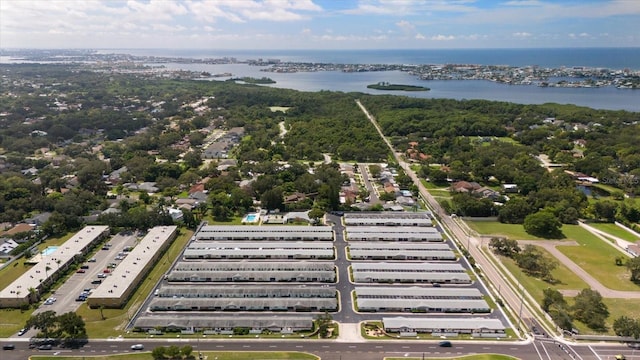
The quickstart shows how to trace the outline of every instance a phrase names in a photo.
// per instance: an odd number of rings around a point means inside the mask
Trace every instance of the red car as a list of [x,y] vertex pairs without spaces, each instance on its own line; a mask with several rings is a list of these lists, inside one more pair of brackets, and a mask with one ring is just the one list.
[[105,273],[109,273],[112,271],[109,269],[105,269],[104,268],[103,273],[107,274]]
[[79,269],[78,271],[77,269],[77,273],[83,273],[87,272],[83,269]]

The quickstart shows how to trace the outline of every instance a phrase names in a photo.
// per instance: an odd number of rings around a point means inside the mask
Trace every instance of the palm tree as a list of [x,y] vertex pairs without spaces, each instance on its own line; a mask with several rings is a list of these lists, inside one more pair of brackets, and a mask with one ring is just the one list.
[[34,302],[38,300],[38,295],[37,291],[34,287],[30,287],[28,290],[29,292],[29,301],[30,303]]

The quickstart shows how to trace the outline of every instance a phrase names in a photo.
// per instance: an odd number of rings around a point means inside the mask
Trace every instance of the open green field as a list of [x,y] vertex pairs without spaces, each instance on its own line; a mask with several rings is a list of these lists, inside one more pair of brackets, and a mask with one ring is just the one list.
[[[611,335],[615,335],[613,328],[613,322],[618,318],[624,315],[636,319],[640,318],[640,307],[637,306],[638,300],[636,299],[610,299],[604,298],[604,302],[609,310],[610,314],[606,321],[607,332],[603,333],[598,333],[596,334]],[[580,322],[574,320],[574,327],[579,330],[581,334],[592,334],[596,333]],[[573,298],[567,298],[567,301],[570,306],[573,305]]]
[[212,216],[208,215],[203,219],[210,225],[242,225],[242,221],[243,217],[239,216],[235,216],[227,221],[218,221],[214,220]]
[[[586,283],[561,264],[558,269],[553,271],[554,278],[561,279],[559,283],[553,284],[545,282],[539,279],[528,276],[523,273],[513,260],[501,257],[500,260],[507,268],[534,298],[539,304],[543,297],[542,292],[546,287],[554,288],[558,290],[580,290],[588,287]],[[606,322],[608,330],[606,335],[614,335],[612,328],[613,321],[623,315],[635,318],[640,318],[640,307],[637,306],[637,299],[611,299],[605,298],[603,302],[607,305],[610,315]],[[591,334],[595,332],[581,323],[576,321],[574,325],[583,334]],[[568,304],[572,304],[572,297],[567,297]],[[541,251],[550,256],[542,247]]]
[[[546,282],[540,279],[526,275],[517,265],[514,260],[508,258],[500,257],[501,261],[507,268],[534,298],[539,302],[543,299],[543,290],[547,288],[553,288],[559,290],[579,290],[589,287],[586,283],[565,266],[561,264],[552,272],[554,278],[558,281],[554,283]],[[554,257],[541,247],[537,247],[545,256]]]
[[[441,360],[445,359],[450,360],[518,360],[518,358],[506,355],[498,354],[475,354],[477,355],[472,355],[456,357],[452,357],[424,358],[425,359],[434,360],[436,359]],[[421,357],[392,357],[390,358],[388,357],[384,360],[399,360],[424,359]]]
[[423,186],[431,192],[431,190],[438,190],[445,191],[449,192],[449,186],[448,184],[442,185],[438,185],[424,179],[420,179],[421,182]]
[[[501,236],[516,240],[544,240],[544,239],[529,234],[525,232],[522,224],[506,224],[495,221],[466,221],[469,227],[482,235],[490,235]],[[564,232],[564,227],[562,229]]]
[[90,338],[106,338],[123,334],[125,326],[162,276],[167,272],[171,264],[185,246],[193,233],[191,230],[180,229],[180,233],[164,255],[139,286],[123,309],[106,309],[102,310],[105,320],[102,319],[100,309],[90,309],[85,303],[75,312],[83,318],[86,324],[87,332]]
[[33,311],[33,310],[24,311],[24,312],[18,309],[0,309],[0,338],[6,338],[14,334],[24,327],[25,323],[30,317]]
[[[203,351],[202,354],[209,360],[215,359],[220,360],[255,360],[259,359],[280,360],[315,360],[319,359],[317,356],[306,353],[296,352],[215,352]],[[154,360],[150,352],[142,352],[140,353],[133,353],[116,355],[102,356],[42,356],[36,355],[31,357],[31,359],[46,360],[76,360],[80,359],[101,360]]]
[[640,240],[640,239],[629,232],[612,223],[590,223],[589,225],[599,230],[604,231],[612,235],[625,240],[633,242]]
[[615,290],[630,291],[640,291],[640,287],[629,280],[630,275],[625,266],[615,266],[615,258],[622,254],[609,244],[593,235],[586,230],[576,225],[571,225],[568,231],[564,231],[565,235],[571,235],[570,239],[577,242],[580,246],[557,246],[558,250],[568,257],[597,280],[608,287]]

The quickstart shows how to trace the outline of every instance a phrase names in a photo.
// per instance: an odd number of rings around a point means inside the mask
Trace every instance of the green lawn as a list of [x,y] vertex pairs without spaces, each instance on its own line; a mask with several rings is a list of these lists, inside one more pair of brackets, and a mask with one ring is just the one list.
[[242,225],[242,222],[243,216],[235,216],[227,221],[218,221],[214,220],[212,216],[206,216],[204,220],[205,222],[206,220],[209,225]]
[[191,230],[180,229],[180,234],[153,269],[139,286],[126,305],[123,309],[104,309],[102,312],[106,320],[102,320],[99,309],[90,309],[85,303],[75,312],[83,318],[86,324],[87,332],[90,338],[105,338],[120,335],[124,333],[124,328],[129,320],[151,291],[163,274],[167,272],[173,260],[178,256],[193,234]]
[[423,186],[431,192],[430,190],[440,190],[449,192],[449,186],[448,184],[442,185],[438,185],[424,179],[422,179],[420,180]]
[[[513,260],[504,257],[500,257],[501,261],[516,278],[539,303],[543,297],[543,290],[547,288],[553,288],[559,290],[579,290],[589,287],[586,283],[565,266],[561,264],[552,272],[554,278],[558,281],[554,283],[546,282],[540,279],[529,276],[523,273]],[[541,247],[536,247],[546,256],[551,257],[553,256]]]
[[[215,352],[203,351],[202,354],[209,360],[215,359],[222,360],[241,360],[270,359],[277,360],[281,359],[294,360],[319,360],[317,356],[311,354],[298,352]],[[91,356],[84,355],[82,356],[39,356],[37,355],[31,356],[31,359],[48,360],[76,360],[80,359],[101,360],[152,360],[153,358],[150,352],[143,352],[141,353],[135,353],[115,355]],[[197,357],[197,352],[194,353]]]
[[616,225],[612,223],[590,223],[589,225],[599,230],[604,231],[612,235],[625,240],[629,241],[634,242],[640,239],[629,232]]
[[630,275],[625,266],[615,266],[615,258],[622,254],[609,244],[593,235],[586,230],[576,225],[565,225],[562,230],[570,239],[577,242],[580,246],[558,246],[557,249],[559,250],[601,283],[614,290],[633,291],[640,291],[640,287],[629,280]]
[[466,221],[470,228],[482,235],[490,235],[501,236],[517,240],[545,240],[543,239],[526,233],[522,224],[506,224],[495,221]]
[[[425,358],[423,359],[435,360],[440,360],[444,359],[451,360],[518,360],[518,358],[506,355],[498,354],[477,354],[475,355],[471,355],[456,357],[448,357],[444,358],[440,357],[436,358]],[[385,357],[385,360],[401,360],[422,359],[422,357]]]
[[26,322],[30,317],[33,311],[33,309],[24,312],[18,309],[0,309],[0,338],[5,338],[15,334],[17,332],[22,328],[23,328]]

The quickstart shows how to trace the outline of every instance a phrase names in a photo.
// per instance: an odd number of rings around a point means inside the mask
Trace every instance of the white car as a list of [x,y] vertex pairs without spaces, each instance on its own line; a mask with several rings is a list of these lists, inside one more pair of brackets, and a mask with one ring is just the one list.
[[142,344],[136,344],[131,346],[131,350],[142,350],[144,349],[144,345]]

